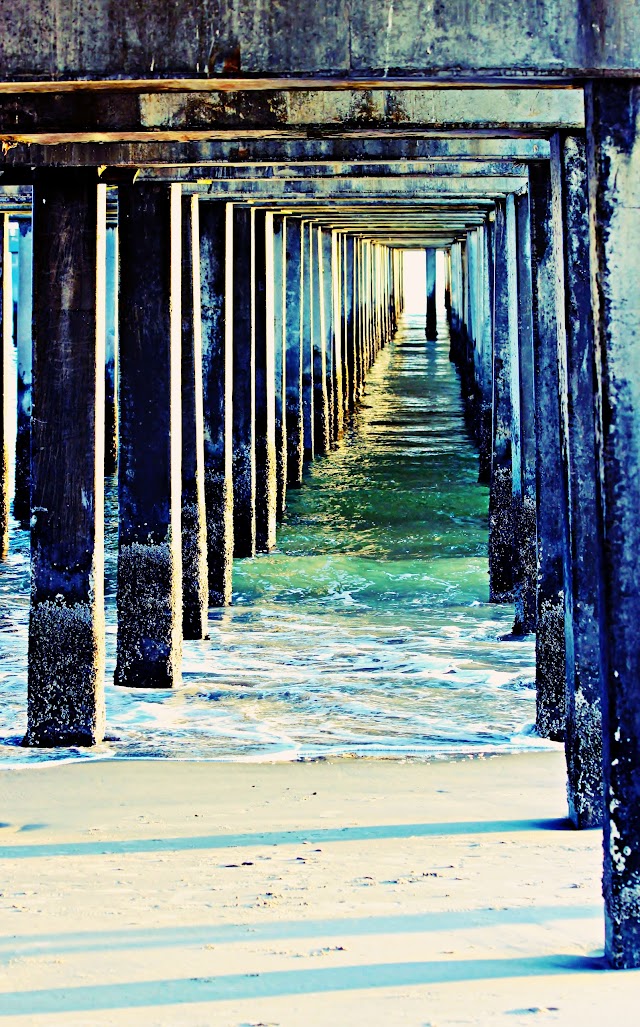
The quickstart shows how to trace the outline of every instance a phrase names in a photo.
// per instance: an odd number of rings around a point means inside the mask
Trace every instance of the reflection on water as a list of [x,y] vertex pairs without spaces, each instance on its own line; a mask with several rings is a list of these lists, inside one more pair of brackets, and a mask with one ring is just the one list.
[[28,586],[28,545],[24,534],[14,531],[12,553],[0,573],[0,652],[0,761],[11,764],[65,758],[154,756],[213,759],[289,759],[344,754],[430,757],[439,755],[505,751],[546,745],[527,729],[534,718],[534,641],[496,641],[511,629],[513,609],[488,604],[487,489],[476,484],[478,460],[464,430],[458,378],[448,360],[448,340],[442,331],[438,345],[425,343],[423,317],[410,317],[370,374],[364,405],[339,449],[310,467],[303,489],[290,493],[276,553],[235,563],[233,608],[210,612],[210,641],[185,643],[183,686],[171,693],[121,690],[112,685],[115,657],[115,524],[113,491],[108,496],[111,529],[107,553],[107,709],[109,741],[93,750],[27,751],[16,746],[25,729]]

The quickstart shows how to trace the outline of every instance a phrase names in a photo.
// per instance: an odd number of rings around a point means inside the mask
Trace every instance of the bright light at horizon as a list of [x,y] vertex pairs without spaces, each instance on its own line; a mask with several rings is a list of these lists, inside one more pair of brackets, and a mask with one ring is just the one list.
[[[402,251],[404,270],[404,309],[406,314],[426,314],[426,261],[424,249],[407,249]],[[444,305],[444,264],[445,254],[444,250],[436,250],[436,301],[439,312]]]

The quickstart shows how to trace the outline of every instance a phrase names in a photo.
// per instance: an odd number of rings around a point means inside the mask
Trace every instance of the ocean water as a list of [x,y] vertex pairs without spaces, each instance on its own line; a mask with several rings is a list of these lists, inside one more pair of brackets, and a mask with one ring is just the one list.
[[448,358],[446,325],[441,323],[438,343],[425,343],[423,314],[405,318],[394,342],[382,352],[369,376],[363,405],[338,448],[308,469],[302,489],[290,492],[276,552],[235,563],[233,607],[209,612],[209,641],[184,643],[183,685],[170,692],[115,689],[114,685],[116,517],[114,484],[107,485],[107,741],[93,749],[27,750],[19,745],[25,729],[28,601],[28,538],[13,526],[10,557],[0,569],[0,764],[4,766],[63,759],[151,757],[228,760],[282,760],[348,756],[423,758],[517,751],[551,745],[535,736],[534,642],[499,639],[511,631],[513,608],[488,603],[487,532],[488,489],[477,484],[478,459],[464,427],[458,377]]

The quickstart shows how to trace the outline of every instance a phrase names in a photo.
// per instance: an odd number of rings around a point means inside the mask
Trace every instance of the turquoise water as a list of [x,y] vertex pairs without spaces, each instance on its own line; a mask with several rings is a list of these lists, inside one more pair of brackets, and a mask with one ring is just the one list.
[[214,759],[300,759],[334,755],[420,757],[512,751],[548,745],[530,732],[535,714],[533,641],[497,641],[512,628],[513,609],[488,604],[487,537],[488,490],[477,484],[477,457],[464,428],[458,378],[448,359],[448,340],[444,323],[437,346],[424,341],[424,316],[406,317],[394,343],[381,354],[369,377],[364,403],[339,448],[310,467],[302,489],[290,493],[276,553],[235,563],[233,607],[210,613],[210,641],[185,643],[183,685],[172,693],[127,691],[112,686],[115,657],[115,522],[110,494],[111,527],[107,555],[107,712],[109,741],[93,750],[26,751],[17,745],[25,729],[28,550],[24,534],[14,531],[8,564],[0,569],[0,761],[6,765],[46,759],[143,756]]

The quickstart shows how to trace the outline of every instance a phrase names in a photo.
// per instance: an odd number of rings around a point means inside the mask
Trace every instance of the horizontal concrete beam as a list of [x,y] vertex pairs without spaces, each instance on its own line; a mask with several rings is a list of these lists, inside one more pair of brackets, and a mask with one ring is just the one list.
[[242,200],[258,199],[291,201],[295,198],[322,198],[334,201],[344,198],[360,197],[369,201],[374,199],[380,203],[405,197],[409,199],[426,199],[432,196],[492,199],[519,192],[527,187],[528,179],[519,177],[484,176],[476,179],[447,177],[415,178],[390,177],[386,178],[310,178],[299,180],[219,180],[195,184],[186,184],[183,191],[217,199]]
[[140,143],[64,143],[45,145],[16,143],[0,155],[0,171],[13,166],[22,166],[25,170],[42,165],[121,166],[140,168],[159,166],[203,166],[224,163],[236,166],[256,162],[263,164],[315,161],[388,161],[456,159],[470,160],[492,160],[513,159],[519,161],[550,159],[549,141],[541,138],[489,137],[476,135],[471,137],[429,136],[370,138],[300,138],[294,139],[253,136],[242,140],[205,140],[186,142],[147,141]]
[[109,90],[94,92],[80,88],[72,91],[24,93],[0,92],[0,139],[6,146],[14,142],[114,142],[158,137],[178,141],[248,135],[253,132],[274,134],[347,131],[352,132],[426,130],[550,132],[557,128],[580,128],[584,126],[584,100],[581,88],[570,87],[547,89],[494,88],[336,90],[324,89],[217,92],[140,93]]
[[[293,180],[328,177],[335,179],[339,178],[424,177],[517,177],[524,178],[528,174],[527,165],[520,162],[504,160],[487,161],[483,160],[416,161],[402,162],[328,162],[272,164],[265,166],[257,164],[233,165],[226,163],[215,166],[200,166],[176,168],[146,168],[140,171],[139,178],[144,180],[171,181],[186,183],[197,183],[203,180]],[[102,177],[108,180],[109,170]]]
[[626,74],[640,68],[640,44],[636,4],[629,0],[523,0],[486,4],[465,0],[426,4],[421,0],[397,0],[387,6],[371,0],[350,4],[327,0],[315,0],[307,18],[298,0],[254,0],[241,2],[196,0],[98,0],[11,0],[0,62],[0,76],[10,79],[184,77],[315,75],[345,77],[384,79],[391,76],[488,79],[505,76],[540,78],[613,72]]

